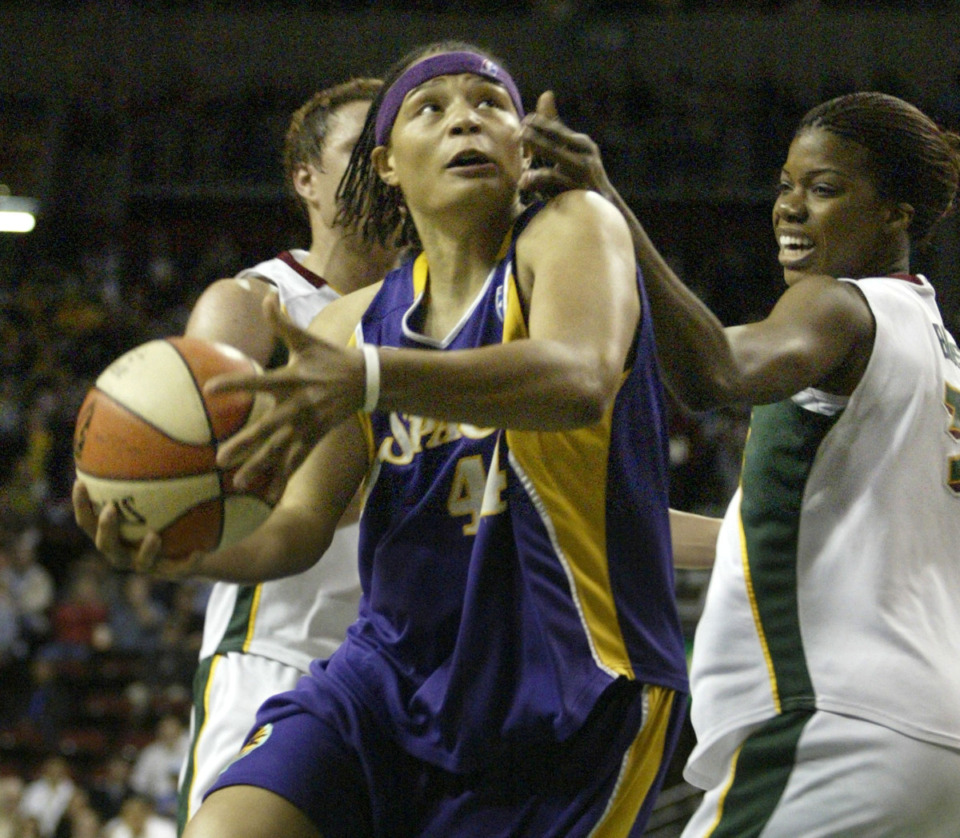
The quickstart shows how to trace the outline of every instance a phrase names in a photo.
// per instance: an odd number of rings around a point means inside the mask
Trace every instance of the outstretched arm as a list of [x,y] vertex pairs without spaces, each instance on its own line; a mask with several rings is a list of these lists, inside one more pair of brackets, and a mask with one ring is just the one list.
[[831,277],[810,275],[793,284],[781,297],[768,318],[758,322],[725,329],[709,309],[677,277],[655,247],[637,218],[608,180],[597,145],[588,136],[572,131],[559,120],[552,92],[542,93],[536,111],[525,118],[522,131],[527,151],[551,164],[527,173],[524,189],[552,191],[577,187],[595,190],[615,204],[627,221],[650,300],[666,382],[678,397],[696,410],[731,402],[764,403],[781,400],[807,387],[818,386],[840,394],[851,392],[864,368],[872,346],[873,319],[866,302],[855,287]]
[[544,164],[525,173],[521,186],[528,191],[550,194],[562,189],[581,188],[594,190],[615,205],[626,220],[650,299],[658,341],[665,348],[660,357],[668,385],[685,402],[693,407],[703,407],[726,399],[730,390],[725,371],[731,366],[730,350],[722,325],[707,307],[682,283],[656,249],[638,219],[608,178],[598,146],[588,135],[571,130],[559,118],[553,93],[547,90],[538,99],[537,109],[525,118],[522,131],[526,148]]
[[[626,223],[611,205],[586,191],[565,193],[542,210],[517,239],[520,292],[528,302],[528,339],[474,349],[445,352],[412,349],[376,350],[380,380],[378,410],[411,414],[484,427],[550,430],[582,426],[598,420],[614,398],[639,316],[635,263]],[[295,466],[297,445],[304,452],[333,427],[362,408],[365,400],[366,359],[360,349],[330,342],[296,328],[268,302],[267,313],[290,349],[291,361],[284,369],[258,377],[233,377],[209,383],[210,388],[269,389],[278,399],[276,410],[220,448],[220,465],[243,465],[236,478],[242,484]],[[329,306],[310,329],[322,327],[322,319],[354,304],[353,294]],[[583,294],[584,277],[600,278],[589,294]]]

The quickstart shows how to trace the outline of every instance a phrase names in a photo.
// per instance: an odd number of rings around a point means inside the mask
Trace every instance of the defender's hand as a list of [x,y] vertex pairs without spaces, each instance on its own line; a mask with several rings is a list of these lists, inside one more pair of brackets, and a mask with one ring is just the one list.
[[559,119],[553,91],[546,91],[539,96],[536,111],[525,116],[521,128],[521,139],[526,153],[532,157],[534,164],[523,175],[520,182],[521,189],[549,197],[570,189],[582,189],[593,190],[609,199],[614,192],[605,171],[598,146],[588,135],[573,131]]

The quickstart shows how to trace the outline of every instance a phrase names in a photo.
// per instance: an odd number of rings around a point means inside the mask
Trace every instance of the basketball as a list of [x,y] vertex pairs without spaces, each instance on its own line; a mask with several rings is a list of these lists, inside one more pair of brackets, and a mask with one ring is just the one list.
[[164,558],[184,558],[195,550],[208,551],[234,543],[253,531],[270,513],[270,504],[255,491],[242,491],[233,485],[232,473],[216,466],[217,446],[266,412],[274,401],[266,394],[234,393],[206,396],[202,391],[206,380],[224,373],[262,371],[254,361],[231,347],[190,337],[170,337],[146,342],[116,359],[101,373],[83,401],[76,420],[73,444],[77,476],[86,485],[97,513],[107,504],[115,503],[119,513],[121,538],[136,543],[151,529],[161,537]]

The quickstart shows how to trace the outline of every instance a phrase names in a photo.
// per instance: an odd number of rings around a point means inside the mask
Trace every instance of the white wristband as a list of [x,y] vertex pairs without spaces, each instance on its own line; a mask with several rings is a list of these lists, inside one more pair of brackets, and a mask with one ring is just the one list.
[[361,347],[363,352],[365,367],[365,386],[363,412],[370,413],[376,409],[380,394],[380,364],[378,346],[365,343]]

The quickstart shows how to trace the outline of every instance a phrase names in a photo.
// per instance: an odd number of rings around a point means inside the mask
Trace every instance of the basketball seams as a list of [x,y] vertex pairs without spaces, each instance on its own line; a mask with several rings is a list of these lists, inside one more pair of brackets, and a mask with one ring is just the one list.
[[[185,340],[189,345],[199,347],[189,338],[177,338],[168,340],[182,360],[198,392],[202,393],[204,384],[209,376],[205,376],[200,381],[200,376],[191,359],[186,356],[183,350]],[[219,544],[223,537],[226,513],[225,506],[225,497],[227,489],[224,472],[217,467],[215,471],[219,485],[219,492],[216,505],[217,528],[215,544]],[[220,441],[220,431],[212,413],[210,405],[206,399],[201,399],[204,412],[210,432],[211,444],[216,452],[216,444]],[[171,530],[171,535],[175,535],[178,522],[172,522],[168,525]],[[186,511],[185,515],[194,516],[197,511],[196,507]],[[247,419],[246,415],[240,423],[240,428],[244,425]],[[210,545],[202,547],[196,547],[193,549],[209,549]],[[252,408],[252,398],[249,404]],[[246,412],[249,416],[249,407]]]
[[[205,364],[213,360],[214,354],[212,350],[216,349],[216,361],[219,368],[225,356],[234,361],[238,372],[256,373],[259,369],[258,364],[225,344],[212,344],[209,348],[206,343],[187,337],[166,338],[181,358],[198,392],[202,394],[204,385],[212,376],[209,369],[201,369],[201,360]],[[236,408],[232,407],[230,414],[232,420],[228,423],[220,422],[211,409],[211,402],[206,398],[201,399],[211,438],[211,445],[215,462],[217,445],[245,426],[252,415],[256,398],[243,393],[218,397],[222,408],[228,398],[233,406],[242,400],[241,416],[235,416]],[[220,490],[218,500],[217,517],[218,521],[216,538],[213,544],[198,549],[206,549],[220,543],[227,533],[228,498],[236,494],[230,476],[219,468],[215,468]],[[212,373],[219,375],[224,371],[217,367]],[[190,354],[184,351],[190,346]]]
[[123,355],[107,367],[96,380],[95,386],[112,397],[132,412],[153,417],[153,424],[161,423],[165,434],[181,442],[198,445],[209,443],[213,437],[203,402],[203,393],[197,387],[193,376],[182,356],[168,339],[156,339],[141,345]]
[[120,513],[122,538],[138,542],[149,528],[160,535],[166,557],[184,557],[194,550],[211,550],[240,539],[261,523],[271,510],[257,488],[243,492],[233,485],[232,473],[216,466],[217,446],[267,410],[273,397],[240,393],[207,398],[201,389],[210,378],[225,373],[260,373],[257,363],[230,346],[179,336],[152,340],[123,354],[104,370],[86,396],[77,417],[74,439],[74,454],[77,476],[85,483],[96,508],[112,503]]
[[186,558],[195,550],[207,551],[215,549],[223,537],[225,515],[224,498],[222,491],[218,497],[184,510],[165,527],[160,541],[165,544],[177,544],[178,549],[174,551],[168,549],[168,555],[172,558]]
[[[211,397],[218,401],[223,419],[212,413],[207,398],[202,397],[204,386],[209,379],[225,372],[257,373],[260,367],[252,360],[225,344],[210,343],[189,337],[174,337],[165,339],[179,355],[200,397],[212,441],[216,444],[224,441],[246,425],[254,409],[255,398],[247,393],[223,394]],[[223,370],[224,359],[231,361],[231,369]]]
[[180,446],[191,448],[206,448],[213,444],[209,442],[197,444],[178,439],[166,430],[140,410],[136,410],[122,403],[114,396],[105,390],[99,388],[95,388],[97,394],[109,400],[113,405],[139,420],[145,425],[151,428],[166,439]]
[[[174,350],[180,358],[197,392],[202,394],[205,381],[201,381],[192,363],[186,356],[182,348],[183,344],[182,341],[187,340],[191,346],[195,342],[188,338],[166,338],[167,342],[172,346]],[[201,398],[201,404],[207,422],[207,426],[210,431],[210,440],[216,441],[216,434],[214,428],[214,424],[209,405],[205,399]]]
[[[127,480],[160,480],[209,472],[216,468],[216,451],[212,441],[199,445],[178,439],[142,413],[127,406],[105,390],[95,387],[85,399],[80,415],[89,412],[82,429],[84,440],[75,442],[74,453],[78,471],[100,479]],[[118,424],[119,413],[134,418],[143,426],[156,434],[156,440],[144,434],[132,442],[129,433],[136,429],[136,423],[125,422],[125,440],[109,438],[100,426],[106,424]],[[152,469],[131,473],[128,467],[136,447],[136,461],[155,464]],[[126,444],[126,456],[120,456],[117,446]],[[102,415],[111,410],[115,415],[108,420]],[[123,472],[114,470],[122,464],[128,470]]]

